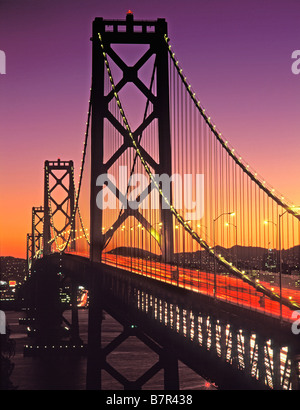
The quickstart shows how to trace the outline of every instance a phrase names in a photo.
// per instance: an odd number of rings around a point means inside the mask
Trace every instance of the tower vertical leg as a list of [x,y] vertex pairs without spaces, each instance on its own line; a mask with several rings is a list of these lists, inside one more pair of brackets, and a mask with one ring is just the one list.
[[87,360],[87,369],[86,386],[87,390],[101,390],[102,386],[101,374],[102,372],[102,348],[101,344],[103,311],[101,303],[101,298],[99,290],[99,285],[96,273],[93,271],[92,276],[90,295],[89,315],[88,324],[88,337]]
[[102,238],[102,210],[98,208],[96,201],[99,189],[96,185],[97,177],[104,173],[103,160],[104,121],[104,116],[106,112],[107,106],[105,102],[104,89],[104,62],[98,34],[102,26],[102,19],[96,18],[93,24],[93,33],[92,42],[93,40],[92,63],[92,91],[91,96],[92,106],[91,129],[91,179],[90,202],[90,259],[94,262],[100,262],[101,258]]
[[164,356],[163,360],[164,364],[164,389],[167,390],[179,390],[179,379],[178,360],[175,356],[171,354],[167,348],[165,348],[164,351]]
[[49,179],[49,161],[45,161],[44,168],[44,217],[43,238],[43,249],[44,255],[49,255],[51,252],[51,244],[49,243],[51,238],[50,225],[49,199],[48,195]]
[[[73,161],[70,161],[70,164],[71,170],[69,174],[69,188],[70,208],[70,230],[73,225],[73,231],[74,232],[70,232],[71,242],[70,241],[70,246],[72,251],[76,251],[76,240],[74,240],[75,236],[76,223],[75,214],[75,193],[73,177]],[[72,223],[73,217],[74,219],[73,224]]]
[[[158,117],[159,139],[159,150],[160,174],[167,174],[170,178],[172,174],[171,151],[171,137],[170,124],[169,101],[169,94],[168,53],[167,48],[162,45],[158,46],[157,55],[157,110],[159,114]],[[165,262],[173,262],[173,217],[170,209],[166,209],[166,205],[161,197],[161,218],[163,225],[162,250],[162,257]],[[167,34],[167,26],[165,21],[160,20],[159,29],[159,41],[164,41],[164,34]],[[170,185],[170,203],[173,203],[172,194],[172,189]]]

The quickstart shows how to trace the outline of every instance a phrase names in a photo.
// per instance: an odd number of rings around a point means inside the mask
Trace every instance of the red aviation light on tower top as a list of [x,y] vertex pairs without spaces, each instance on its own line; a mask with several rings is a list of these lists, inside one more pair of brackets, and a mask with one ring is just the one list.
[[128,10],[126,16],[126,21],[127,25],[126,30],[128,33],[133,33],[133,22],[134,18],[133,13],[131,10]]

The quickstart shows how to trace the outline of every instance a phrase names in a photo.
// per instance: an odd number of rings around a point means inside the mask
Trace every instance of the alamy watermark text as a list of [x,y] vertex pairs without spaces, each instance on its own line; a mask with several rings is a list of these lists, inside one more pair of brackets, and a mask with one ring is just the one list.
[[128,182],[128,170],[126,166],[119,166],[118,189],[115,175],[107,174],[101,174],[96,181],[96,186],[102,187],[96,198],[96,204],[99,209],[116,209],[121,205],[123,209],[159,209],[160,204],[159,195],[163,195],[162,209],[169,209],[172,204],[176,210],[180,210],[184,209],[186,218],[190,220],[198,220],[202,218],[204,214],[204,174],[198,174],[194,175],[190,174],[174,174],[170,176],[166,174],[153,174],[151,183],[146,175],[137,173],[131,175]]
[[296,61],[293,61],[291,68],[293,74],[298,75],[300,72],[300,50],[293,50],[291,58]]
[[6,318],[5,314],[1,309],[0,311],[0,334],[6,334]]
[[4,51],[0,50],[0,74],[6,74],[6,56]]

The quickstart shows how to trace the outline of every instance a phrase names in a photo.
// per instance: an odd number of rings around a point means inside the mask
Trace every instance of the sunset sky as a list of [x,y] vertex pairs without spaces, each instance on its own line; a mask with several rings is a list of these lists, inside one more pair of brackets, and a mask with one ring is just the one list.
[[166,19],[172,46],[187,77],[197,95],[225,137],[259,174],[295,204],[300,206],[300,76],[291,72],[293,50],[300,50],[300,0],[129,0],[0,0],[0,49],[6,53],[6,74],[0,77],[0,256],[26,257],[26,234],[31,231],[31,208],[43,204],[43,168],[45,160],[74,160],[77,176],[81,158],[91,79],[91,32],[93,18],[124,19],[129,8],[133,11],[135,19],[147,20]]

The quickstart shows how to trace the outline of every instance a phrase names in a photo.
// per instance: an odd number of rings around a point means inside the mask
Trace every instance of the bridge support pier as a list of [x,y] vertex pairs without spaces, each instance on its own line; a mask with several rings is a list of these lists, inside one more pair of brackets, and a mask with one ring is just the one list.
[[[104,348],[101,347],[101,328],[102,320],[99,320],[97,325],[98,330],[93,336],[89,335],[88,354],[87,381],[86,386],[87,390],[102,390],[102,373],[104,369],[109,375],[123,386],[124,390],[141,390],[144,384],[154,377],[160,370],[164,370],[164,390],[179,390],[179,380],[178,361],[176,357],[169,352],[168,348],[162,348],[151,340],[137,328],[125,327],[122,333],[121,333]],[[157,362],[152,366],[141,376],[134,380],[129,380],[110,364],[107,360],[107,356],[117,348],[131,336],[135,336],[153,350],[160,355]],[[128,356],[128,367],[136,368],[136,365],[132,358]],[[96,329],[92,325],[89,330]],[[100,339],[96,339],[96,334]]]
[[[30,305],[28,304],[27,317],[19,323],[28,325],[30,329],[28,336],[33,338],[32,342],[24,345],[24,356],[36,356],[54,354],[60,352],[64,354],[84,353],[84,346],[79,333],[79,326],[77,302],[77,282],[71,283],[72,319],[71,324],[62,316],[65,308],[61,301],[60,294],[60,288],[62,287],[61,274],[58,274],[58,267],[47,263],[47,255],[43,259],[36,261],[33,267],[29,285],[28,286],[27,295]],[[65,321],[69,327],[70,331],[64,326],[63,321]]]
[[[87,373],[86,386],[87,390],[103,390],[102,379],[102,372],[105,370],[109,375],[123,386],[124,390],[141,390],[144,384],[157,374],[160,370],[164,370],[164,390],[179,390],[179,380],[178,361],[176,357],[171,353],[167,347],[163,348],[157,344],[139,329],[132,325],[125,324],[122,332],[104,348],[102,348],[101,338],[102,332],[102,317],[103,313],[102,309],[98,309],[98,320],[96,320],[96,308],[90,317],[89,322],[88,362],[87,367]],[[136,337],[152,350],[159,355],[158,361],[152,366],[141,376],[134,380],[129,380],[110,364],[107,360],[108,355],[111,353],[130,337]],[[134,369],[137,364],[128,356],[128,368],[131,364]]]
[[88,333],[87,360],[86,390],[101,390],[102,386],[101,374],[101,370],[103,366],[103,358],[101,341],[102,339],[102,332],[103,310],[101,293],[100,288],[101,285],[99,275],[100,273],[91,267],[89,293],[89,300]]
[[35,272],[35,287],[36,285],[35,294],[36,320],[36,337],[37,343],[41,345],[54,344],[59,340],[61,328],[62,320],[61,321],[62,313],[59,298],[59,278],[45,263],[42,267],[38,267]]
[[71,334],[71,341],[75,343],[81,342],[79,332],[79,322],[78,313],[77,298],[77,294],[78,284],[73,282],[71,284],[71,297],[72,313]]
[[[144,385],[161,370],[164,372],[164,390],[179,390],[179,380],[178,359],[172,352],[169,346],[162,346],[149,337],[139,326],[135,325],[134,320],[128,313],[123,311],[122,307],[117,305],[110,305],[110,301],[107,301],[101,290],[108,284],[103,283],[99,273],[93,275],[90,291],[89,319],[88,332],[88,351],[87,371],[86,386],[87,390],[103,390],[102,373],[105,370],[110,376],[123,386],[124,390],[141,390]],[[131,337],[135,337],[140,341],[158,356],[157,361],[143,374],[135,380],[128,380],[120,371],[113,367],[108,357],[110,353],[114,352],[120,345]],[[124,327],[122,332],[104,347],[102,345],[102,339],[104,311]],[[136,363],[132,357],[128,355],[128,367],[136,368]]]

